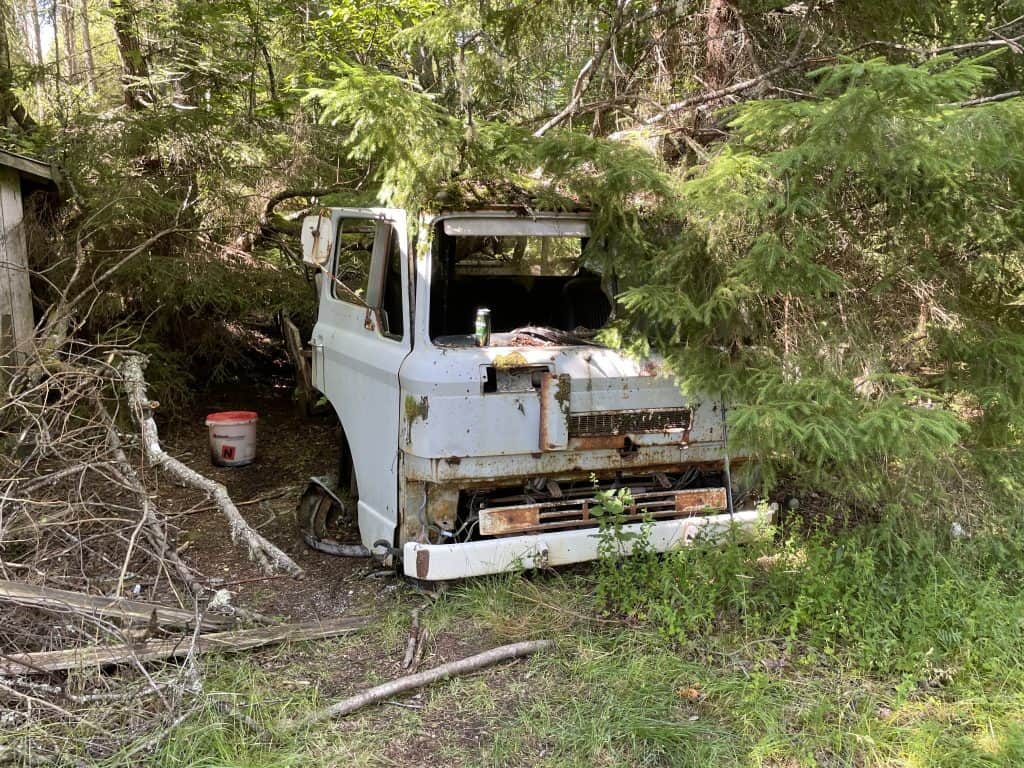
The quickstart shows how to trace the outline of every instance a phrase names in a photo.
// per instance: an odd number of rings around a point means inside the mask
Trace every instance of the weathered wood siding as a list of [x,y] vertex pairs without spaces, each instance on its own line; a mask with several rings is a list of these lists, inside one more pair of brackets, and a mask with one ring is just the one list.
[[13,349],[24,349],[33,336],[34,323],[28,267],[20,178],[17,172],[9,168],[0,167],[0,357]]

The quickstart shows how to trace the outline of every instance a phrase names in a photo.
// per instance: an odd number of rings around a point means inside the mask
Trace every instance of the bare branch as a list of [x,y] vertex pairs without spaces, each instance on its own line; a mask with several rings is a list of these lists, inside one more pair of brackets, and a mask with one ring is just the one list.
[[618,0],[614,16],[609,26],[608,32],[601,42],[598,49],[594,54],[583,66],[576,78],[569,101],[563,109],[547,121],[535,131],[533,135],[538,138],[542,136],[552,128],[557,126],[574,114],[593,78],[594,74],[611,47],[613,40],[621,25],[624,12],[630,0]]
[[209,494],[228,520],[231,539],[236,543],[242,542],[246,545],[250,557],[267,573],[282,571],[301,577],[303,571],[287,554],[260,534],[248,524],[233,502],[224,485],[204,476],[166,453],[161,446],[149,399],[146,394],[146,385],[143,373],[145,358],[140,355],[127,355],[122,365],[126,389],[133,413],[140,427],[145,456],[151,465],[164,469],[188,485],[204,491]]
[[[640,127],[616,132],[609,135],[610,140],[619,140],[644,129],[652,127],[683,110],[716,101],[751,89],[788,70],[796,68],[809,62],[810,59],[797,59],[811,25],[805,23],[800,32],[796,43],[784,62],[756,76],[723,88],[690,97],[669,105],[653,116],[644,120]],[[813,3],[804,18],[810,15],[814,8]]]
[[308,726],[325,719],[344,716],[370,704],[378,702],[400,693],[427,685],[453,676],[466,674],[500,662],[532,654],[553,647],[554,643],[550,640],[536,640],[516,643],[499,647],[419,673],[399,678],[338,702],[314,713],[300,722],[299,727]]
[[959,102],[956,106],[967,108],[1009,100],[1013,98],[1021,96],[1022,90],[1013,90],[986,97],[982,97],[970,100]]

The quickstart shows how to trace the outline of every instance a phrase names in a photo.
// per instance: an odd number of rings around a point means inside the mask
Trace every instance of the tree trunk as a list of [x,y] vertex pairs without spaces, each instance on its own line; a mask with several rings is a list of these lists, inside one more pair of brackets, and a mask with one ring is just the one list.
[[72,4],[73,0],[66,0],[59,5],[60,22],[64,40],[64,53],[66,61],[66,72],[69,82],[76,82],[78,71],[75,20],[75,12]]
[[35,90],[37,113],[42,118],[43,110],[43,87],[41,74],[44,64],[41,39],[41,31],[38,0],[30,0],[27,9],[29,13],[32,29],[34,64],[39,68],[39,73],[35,77]]
[[143,52],[138,30],[138,15],[133,0],[110,0],[118,49],[122,63],[122,86],[125,105],[134,111],[151,105],[152,98],[147,86],[142,84],[149,80],[149,68],[147,59]]
[[80,12],[83,49],[87,91],[90,96],[95,95],[95,65],[93,55],[89,22],[89,13],[88,0],[81,0],[81,8]]
[[12,119],[23,128],[31,126],[34,122],[18,99],[13,90],[14,82],[10,56],[10,40],[7,25],[9,6],[6,0],[0,0],[0,128],[6,128]]
[[706,12],[705,80],[708,90],[715,91],[727,86],[734,73],[733,69],[734,57],[732,49],[734,44],[733,35],[737,19],[729,0],[709,0]]
[[6,128],[13,116],[13,75],[11,67],[7,26],[7,7],[6,2],[0,0],[0,128]]
[[270,53],[265,42],[261,44],[261,53],[264,60],[267,74],[269,95],[272,102],[277,106],[278,102],[278,96],[276,78]]
[[49,8],[49,26],[53,31],[54,38],[53,43],[53,60],[54,82],[56,93],[56,100],[59,110],[60,106],[60,95],[61,62],[59,25],[58,0],[51,0],[52,4]]

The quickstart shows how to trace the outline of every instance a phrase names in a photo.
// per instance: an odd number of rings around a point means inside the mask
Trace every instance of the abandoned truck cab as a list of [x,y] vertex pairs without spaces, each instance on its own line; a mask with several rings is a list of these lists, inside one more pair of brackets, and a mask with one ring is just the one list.
[[[614,312],[613,287],[585,259],[590,228],[586,214],[475,210],[424,216],[417,221],[413,240],[405,211],[379,208],[333,208],[304,220],[302,230],[305,259],[318,268],[319,314],[311,339],[313,384],[331,403],[343,425],[341,484],[352,488],[362,545],[376,554],[397,560],[408,577],[433,581],[587,561],[598,557],[596,490],[628,489],[631,502],[624,512],[626,531],[648,525],[650,546],[661,551],[686,544],[700,533],[756,525],[770,511],[733,508],[721,402],[711,397],[687,400],[653,360],[634,360],[597,342],[596,333]],[[325,517],[314,506],[309,528],[316,537]],[[734,468],[744,457],[731,456]]]

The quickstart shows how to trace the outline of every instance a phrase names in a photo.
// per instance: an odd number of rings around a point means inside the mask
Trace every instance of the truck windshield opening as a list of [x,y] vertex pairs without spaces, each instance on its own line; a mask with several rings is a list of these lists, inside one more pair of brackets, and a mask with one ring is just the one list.
[[474,322],[477,309],[490,309],[492,342],[496,346],[586,344],[611,316],[612,304],[602,285],[601,275],[587,268],[583,261],[586,238],[578,236],[549,235],[448,235],[438,226],[431,279],[430,334],[435,342],[443,345],[460,346],[474,344]]

